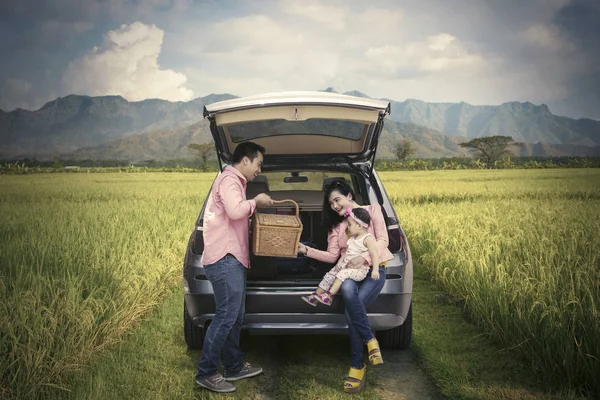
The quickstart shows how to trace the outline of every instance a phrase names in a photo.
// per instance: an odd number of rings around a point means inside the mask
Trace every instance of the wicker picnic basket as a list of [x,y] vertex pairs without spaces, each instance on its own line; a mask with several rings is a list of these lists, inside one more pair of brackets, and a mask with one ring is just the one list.
[[297,250],[303,227],[299,217],[299,208],[297,203],[290,199],[285,200],[273,201],[274,205],[289,202],[293,203],[296,211],[294,215],[288,215],[257,213],[254,216],[252,222],[252,249],[254,254],[260,256],[288,257],[293,258],[297,257]]

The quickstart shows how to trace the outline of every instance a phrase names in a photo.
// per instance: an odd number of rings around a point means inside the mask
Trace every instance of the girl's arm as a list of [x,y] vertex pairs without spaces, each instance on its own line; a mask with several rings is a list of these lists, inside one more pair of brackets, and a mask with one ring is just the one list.
[[[381,210],[381,206],[377,204],[373,204],[371,207],[371,222],[373,229],[373,236],[375,237],[378,254],[383,254],[388,247],[389,239],[386,225],[383,214]],[[375,264],[372,259],[369,252],[366,252],[360,255],[366,260],[367,265],[379,266],[379,261]]]
[[363,244],[367,247],[370,257],[372,261],[372,272],[371,276],[373,280],[379,280],[379,257],[377,247],[377,243],[374,237],[370,235],[367,235],[364,240]]

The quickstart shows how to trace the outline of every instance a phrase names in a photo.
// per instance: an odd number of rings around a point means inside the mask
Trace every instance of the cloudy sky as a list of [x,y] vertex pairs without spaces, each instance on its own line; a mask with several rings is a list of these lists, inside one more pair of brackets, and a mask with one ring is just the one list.
[[119,94],[131,101],[153,98],[184,101],[214,93],[229,93],[240,96],[285,90],[320,90],[331,86],[340,92],[358,90],[370,96],[401,101],[411,98],[434,102],[465,102],[473,104],[498,104],[509,101],[527,101],[548,104],[555,114],[600,119],[600,0],[391,0],[387,1],[309,0],[0,0],[0,109],[7,111],[17,108],[36,109],[54,98],[72,93],[90,95]]

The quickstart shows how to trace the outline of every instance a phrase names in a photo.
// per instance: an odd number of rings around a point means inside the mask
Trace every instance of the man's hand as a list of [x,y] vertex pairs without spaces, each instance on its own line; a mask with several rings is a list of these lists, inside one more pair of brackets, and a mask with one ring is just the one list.
[[362,267],[366,262],[365,258],[362,257],[362,256],[358,256],[348,261],[347,267],[350,268],[354,268],[354,269]]
[[270,197],[270,196],[265,193],[259,193],[254,199],[258,208],[259,207],[269,206],[273,204],[273,200]]
[[378,267],[374,267],[372,271],[371,276],[373,280],[378,280],[380,276],[379,273]]

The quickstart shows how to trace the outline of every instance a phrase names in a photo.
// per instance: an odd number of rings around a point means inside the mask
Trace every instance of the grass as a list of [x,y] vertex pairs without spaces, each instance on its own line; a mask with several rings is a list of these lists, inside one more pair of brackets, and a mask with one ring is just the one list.
[[[257,377],[236,382],[237,391],[227,395],[215,394],[196,388],[194,382],[196,366],[202,352],[186,350],[182,328],[182,289],[173,289],[158,310],[123,342],[111,350],[104,353],[86,372],[74,378],[71,384],[72,392],[62,394],[61,399],[134,399],[141,398],[164,399],[217,399],[221,398],[246,399],[340,399],[348,397],[341,390],[343,380],[347,370],[346,362],[348,357],[349,340],[344,336],[307,337],[299,336],[242,336],[242,346],[245,352],[245,359],[263,367],[265,372]],[[369,389],[355,398],[361,399],[380,399],[377,394],[376,375],[371,373],[368,377]]]
[[[264,367],[264,373],[256,378],[236,382],[237,391],[229,395],[219,395],[195,388],[193,381],[200,351],[187,351],[182,333],[182,293],[179,287],[170,292],[157,310],[122,342],[97,357],[88,369],[74,377],[70,382],[71,392],[61,394],[57,399],[133,399],[142,398],[165,399],[343,399],[348,397],[341,390],[341,383],[346,373],[349,341],[345,336],[241,336],[246,359]],[[531,375],[526,362],[521,358],[492,344],[478,328],[465,320],[459,307],[420,273],[415,279],[414,306],[415,329],[412,350],[402,351],[384,350],[385,364],[380,368],[369,370],[366,392],[352,397],[357,399],[439,398],[431,388],[418,385],[420,377],[403,364],[393,362],[406,353],[417,352],[421,364],[429,373],[445,399],[564,400],[577,400],[581,397],[548,385],[543,380]],[[417,387],[417,391],[410,391],[411,387]],[[415,363],[410,356],[407,362]]]
[[[149,173],[145,174],[79,174],[0,176],[0,398],[219,398],[193,388],[193,375],[199,352],[186,353],[181,328],[180,268],[186,242],[214,174]],[[380,173],[412,246],[416,268],[414,348],[442,394],[451,399],[509,399],[576,398],[583,393],[593,396],[598,384],[599,300],[600,170],[451,171]],[[268,373],[256,379],[242,382],[235,398],[342,398],[341,385],[347,366],[348,338],[248,337],[243,342],[250,361],[263,365]],[[368,390],[357,398],[396,398],[398,393],[384,390],[383,382],[389,382],[388,369],[369,374]]]
[[478,400],[500,399],[507,400],[575,400],[584,398],[572,390],[552,383],[545,379],[543,374],[532,374],[529,362],[512,349],[503,348],[494,343],[476,326],[465,320],[462,308],[456,298],[438,289],[425,274],[419,273],[415,276],[413,301],[414,311],[414,329],[413,346],[423,367],[432,378],[443,397],[447,399]]
[[527,360],[535,373],[543,375],[548,382],[558,382],[580,393],[600,393],[600,319],[598,313],[600,298],[600,173],[594,170],[560,171],[478,171],[443,173],[381,174],[413,247],[415,261],[442,289],[463,301],[466,316],[481,328],[485,334],[505,348]]
[[24,399],[42,396],[64,386],[66,376],[85,365],[106,346],[116,342],[143,316],[159,304],[167,291],[179,282],[181,258],[196,216],[212,179],[211,175],[168,174],[128,175],[83,175],[66,175],[2,176],[0,180],[0,331],[0,392]]

